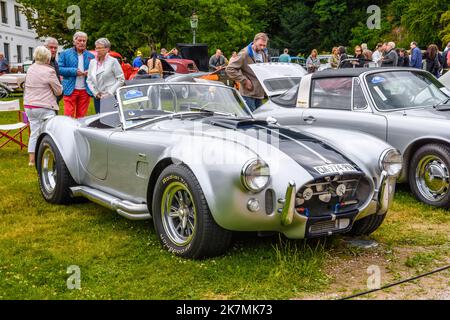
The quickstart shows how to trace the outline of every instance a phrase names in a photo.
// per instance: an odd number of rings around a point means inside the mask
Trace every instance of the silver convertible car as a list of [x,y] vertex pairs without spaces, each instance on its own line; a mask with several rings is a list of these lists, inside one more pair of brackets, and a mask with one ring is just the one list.
[[[49,203],[62,204],[72,202],[74,197],[83,197],[115,211],[126,218],[138,220],[153,218],[156,233],[164,247],[182,257],[197,258],[218,255],[227,249],[233,231],[266,231],[279,232],[290,238],[297,239],[324,236],[340,233],[356,235],[370,234],[380,226],[392,201],[396,177],[401,169],[401,157],[398,151],[383,141],[362,133],[331,129],[308,132],[295,131],[261,120],[255,120],[237,91],[221,84],[183,83],[148,83],[123,87],[117,90],[117,103],[107,105],[112,111],[77,120],[63,116],[56,116],[46,121],[38,141],[37,166],[40,189],[43,196]],[[353,139],[351,146],[344,142]]]
[[[255,117],[263,119],[269,116],[274,117],[280,124],[299,127],[305,130],[309,128],[335,128],[356,130],[370,134],[388,142],[402,153],[404,162],[402,173],[399,178],[399,182],[409,182],[411,191],[422,202],[439,207],[450,207],[450,92],[428,72],[410,68],[356,68],[352,69],[328,70],[304,76],[300,83],[278,96],[271,96],[270,101],[256,111]],[[260,81],[269,81],[264,76],[268,74],[267,70],[263,73],[259,73]],[[349,139],[347,143],[352,144],[354,139]],[[366,150],[370,148],[368,143]]]

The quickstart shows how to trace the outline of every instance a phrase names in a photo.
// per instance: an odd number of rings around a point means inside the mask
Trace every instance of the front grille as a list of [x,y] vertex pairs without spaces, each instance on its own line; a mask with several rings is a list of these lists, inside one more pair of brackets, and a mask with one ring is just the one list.
[[365,177],[360,174],[351,174],[349,175],[343,175],[329,176],[318,179],[306,184],[299,189],[296,195],[296,212],[301,215],[304,215],[309,217],[336,214],[343,212],[347,212],[358,208],[367,200],[371,193],[371,189],[370,184]]
[[309,234],[312,235],[326,234],[332,232],[332,233],[340,230],[344,230],[348,228],[350,224],[350,219],[346,218],[342,219],[337,219],[333,221],[329,220],[330,221],[322,221],[312,224],[309,228]]

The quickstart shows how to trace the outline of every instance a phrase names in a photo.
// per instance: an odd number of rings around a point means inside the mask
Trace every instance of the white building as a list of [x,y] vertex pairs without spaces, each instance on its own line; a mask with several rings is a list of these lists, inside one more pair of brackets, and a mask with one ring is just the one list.
[[12,0],[0,0],[0,52],[4,53],[6,58],[9,62],[11,68],[15,65],[20,64],[28,60],[32,60],[33,50],[38,46],[43,44],[42,40],[37,39],[37,34],[31,27],[26,18],[20,11],[19,9],[21,5]]

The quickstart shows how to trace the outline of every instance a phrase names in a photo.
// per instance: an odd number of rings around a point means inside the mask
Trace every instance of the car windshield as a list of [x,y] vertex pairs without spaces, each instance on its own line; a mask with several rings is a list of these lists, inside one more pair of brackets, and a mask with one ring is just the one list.
[[128,127],[137,125],[141,122],[163,116],[199,112],[226,115],[237,117],[251,117],[251,114],[244,102],[236,90],[221,85],[211,84],[187,83],[146,83],[146,84],[124,87],[119,89],[118,94],[119,104],[122,122],[125,122],[123,127]]
[[424,72],[402,71],[391,71],[372,74],[366,76],[367,83],[378,109],[383,110],[392,110],[419,107],[429,107],[434,106],[444,101],[448,98],[440,89],[442,86],[432,75]]

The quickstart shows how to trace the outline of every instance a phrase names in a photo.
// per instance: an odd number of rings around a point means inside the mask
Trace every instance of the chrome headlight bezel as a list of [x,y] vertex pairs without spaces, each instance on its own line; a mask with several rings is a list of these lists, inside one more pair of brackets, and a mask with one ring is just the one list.
[[386,149],[381,155],[379,161],[379,166],[381,171],[385,171],[389,176],[396,176],[400,175],[403,165],[403,158],[399,150],[392,148],[388,149]]
[[251,159],[245,163],[241,171],[241,182],[245,189],[253,193],[258,193],[266,188],[270,181],[270,170],[268,165],[263,160],[259,159]]

